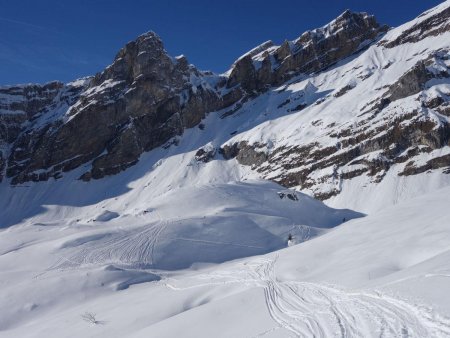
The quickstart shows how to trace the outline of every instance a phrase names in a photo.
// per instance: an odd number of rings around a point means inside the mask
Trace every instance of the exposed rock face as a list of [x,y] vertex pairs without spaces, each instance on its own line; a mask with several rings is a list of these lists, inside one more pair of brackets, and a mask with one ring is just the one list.
[[[375,66],[357,65],[347,71],[354,77],[324,91],[313,80],[316,76],[341,67],[338,62],[355,54],[370,46],[387,50],[406,43],[414,43],[429,36],[436,36],[450,30],[450,10],[426,13],[426,18],[409,27],[392,39],[378,42],[388,28],[378,24],[373,16],[347,11],[324,27],[306,32],[297,39],[277,46],[270,41],[263,43],[237,60],[225,76],[199,71],[182,56],[173,58],[167,54],[159,37],[153,32],[144,34],[121,49],[111,65],[93,77],[66,84],[56,82],[40,85],[0,87],[0,182],[6,175],[13,184],[59,178],[63,173],[83,166],[80,178],[84,180],[97,179],[120,172],[136,163],[142,153],[170,143],[187,128],[206,126],[200,122],[208,113],[221,110],[220,116],[226,124],[227,118],[237,112],[246,112],[243,107],[274,86],[284,85],[273,91],[283,92],[290,82],[307,78],[308,82],[297,97],[286,94],[276,105],[287,113],[308,113],[312,106],[328,105],[330,100],[342,100],[358,90],[357,85],[372,76],[376,67],[385,70],[397,67],[394,61]],[[397,73],[392,81],[379,88],[377,94],[354,114],[355,118],[352,123],[323,122],[319,116],[310,121],[310,128],[325,128],[324,135],[333,141],[325,146],[316,140],[273,147],[261,141],[251,143],[248,139],[228,143],[220,148],[202,147],[195,155],[196,161],[205,163],[216,159],[217,151],[226,159],[236,158],[239,163],[250,166],[264,177],[290,187],[312,190],[316,196],[324,200],[340,192],[340,182],[364,175],[371,177],[374,182],[380,182],[393,165],[403,164],[401,175],[411,175],[450,166],[448,154],[438,153],[424,163],[413,160],[421,154],[431,154],[450,145],[449,140],[450,93],[439,91],[422,95],[431,81],[446,81],[450,76],[450,52],[446,49],[420,52],[426,55],[401,75]],[[390,109],[400,101],[412,97],[421,104],[409,108]]]
[[84,80],[77,84],[72,83],[65,85],[59,82],[51,82],[44,85],[29,85],[0,87],[0,143],[11,143],[15,141],[21,132],[29,127],[33,124],[45,124],[47,120],[58,114],[58,110],[63,110],[75,102],[83,88]]
[[278,192],[278,197],[279,195],[280,199],[284,199],[285,197],[293,201],[298,201],[298,198],[296,194],[292,192],[288,191],[284,192]]
[[[70,107],[62,117],[53,119],[42,125],[32,125],[33,118],[40,111],[54,109],[51,102],[59,95],[64,85],[55,82],[44,86],[23,87],[25,100],[20,104],[9,106],[8,110],[23,110],[22,119],[18,119],[16,124],[8,123],[7,142],[14,141],[8,163],[7,176],[13,178],[13,183],[42,180],[59,176],[61,172],[71,170],[87,162],[92,161],[92,169],[83,175],[83,179],[98,178],[118,172],[137,162],[141,153],[162,145],[174,136],[182,133],[184,129],[192,127],[199,123],[207,112],[219,109],[229,102],[221,97],[212,85],[221,79],[216,76],[200,72],[190,65],[184,57],[174,58],[168,56],[159,37],[152,33],[147,33],[125,46],[117,55],[112,65],[94,77],[84,91],[74,96],[76,102],[67,102]],[[26,120],[30,121],[31,128],[22,131],[16,126]],[[34,92],[42,93],[37,102],[27,97]],[[7,95],[16,89],[8,88],[2,91]],[[2,118],[13,119],[7,115]],[[10,129],[15,134],[11,137]]]
[[[108,125],[104,125],[103,138],[99,140],[95,153],[98,157],[93,160],[92,177],[97,178],[119,172],[137,161],[141,153],[162,145],[174,136],[182,133],[184,129],[192,127],[199,123],[206,113],[221,108],[222,104],[221,98],[205,79],[209,76],[201,73],[187,63],[184,57],[173,59],[166,54],[161,41],[154,33],[148,33],[131,42],[120,51],[112,65],[94,78],[92,95],[88,89],[85,103],[71,111],[71,115],[83,117],[105,113]],[[110,91],[97,91],[96,88],[103,87],[111,87]],[[98,129],[91,132],[98,135]],[[106,153],[101,154],[106,147]],[[91,105],[94,100],[97,104]]]
[[280,84],[300,73],[310,74],[321,70],[354,53],[373,42],[381,34],[387,31],[388,27],[379,25],[373,16],[369,16],[365,13],[354,13],[348,10],[324,27],[306,32],[293,42],[285,41],[280,47],[275,47],[271,41],[265,43],[243,56],[233,66],[227,85],[230,88],[239,84],[246,92],[261,91],[271,86]]
[[[429,98],[416,97],[414,101],[419,101],[418,108],[406,111],[401,107],[392,109],[390,105],[400,100],[416,96],[427,88],[427,82],[450,81],[450,50],[440,50],[430,54],[425,60],[420,61],[387,88],[384,93],[361,112],[360,117],[354,125],[347,127],[330,125],[327,134],[336,140],[335,145],[326,147],[317,142],[305,144],[279,147],[267,153],[265,144],[257,143],[250,144],[244,141],[225,145],[221,150],[224,158],[234,158],[243,165],[250,165],[263,176],[271,179],[285,186],[312,190],[316,198],[327,199],[339,193],[342,180],[349,180],[364,174],[372,178],[372,182],[380,182],[393,165],[404,164],[404,169],[398,172],[399,176],[415,175],[434,169],[447,168],[444,172],[450,173],[450,155],[436,155],[424,163],[414,163],[419,154],[429,154],[450,146],[450,125],[447,119],[436,119],[429,115],[431,111],[440,113],[448,111],[450,99],[450,92]],[[332,96],[339,97],[352,88],[345,87]],[[321,125],[317,121],[313,121],[312,126]]]
[[[399,175],[414,175],[433,169],[450,167],[450,155],[433,158],[423,165],[418,165],[408,160],[421,153],[429,153],[433,151],[450,145],[450,126],[447,122],[439,125],[429,120],[423,120],[422,114],[415,112],[408,116],[409,125],[403,125],[404,120],[399,119],[388,125],[385,133],[378,137],[376,132],[372,133],[357,132],[348,137],[337,137],[337,147],[323,148],[314,143],[301,146],[284,147],[279,148],[269,154],[259,151],[262,145],[236,144],[221,151],[230,157],[230,148],[235,151],[231,153],[242,165],[250,165],[265,177],[277,182],[286,187],[296,187],[302,189],[314,189],[328,182],[331,189],[321,189],[314,193],[315,197],[323,200],[339,193],[339,182],[365,174],[373,177],[372,182],[380,182],[393,164],[407,163],[406,167]],[[328,174],[323,174],[318,177],[315,173],[321,171],[325,171],[332,168]],[[379,151],[376,157],[364,156]],[[273,176],[274,171],[280,173]]]
[[[429,17],[419,23],[413,25],[409,28],[402,32],[395,40],[387,42],[388,41],[381,41],[380,44],[388,48],[392,48],[401,44],[409,43],[413,43],[425,38],[429,36],[436,36],[446,31],[450,30],[450,8],[447,8],[432,15],[428,15]],[[426,12],[421,15],[424,16],[428,14]]]
[[388,98],[390,102],[398,100],[420,92],[420,91],[424,89],[426,82],[432,79],[446,78],[450,77],[450,70],[445,66],[440,69],[437,68],[433,73],[428,67],[432,67],[435,62],[439,62],[441,63],[449,58],[449,57],[446,51],[440,51],[431,55],[424,61],[419,62],[407,72],[399,78],[397,82],[390,86],[388,92]]
[[224,147],[219,150],[225,159],[237,158],[238,162],[244,165],[250,165],[256,168],[269,159],[265,152],[261,151],[260,148],[264,146],[257,143],[250,145],[245,141],[241,141],[243,142],[233,144],[232,146],[225,145]]
[[197,162],[201,162],[206,163],[214,159],[215,156],[217,151],[216,148],[210,147],[204,147],[206,148],[201,148],[197,151],[195,155],[195,159]]
[[[56,104],[59,104],[56,98],[61,99],[65,99],[59,97],[65,84],[58,82],[51,82],[44,85],[33,85],[11,86],[0,88],[0,108],[3,113],[12,114],[23,114],[30,118],[46,110],[54,109]],[[78,88],[72,87],[70,91],[76,92]]]
[[[22,164],[31,160],[31,153],[28,147],[38,141],[35,134],[36,129],[47,130],[51,129],[52,121],[58,120],[68,108],[71,105],[75,103],[81,93],[86,87],[91,79],[87,78],[76,82],[70,83],[66,85],[59,82],[53,82],[43,85],[25,85],[4,87],[0,88],[0,168],[0,182],[3,177],[5,168],[7,167],[6,175],[11,176],[19,172]],[[39,158],[39,154],[35,154]]]

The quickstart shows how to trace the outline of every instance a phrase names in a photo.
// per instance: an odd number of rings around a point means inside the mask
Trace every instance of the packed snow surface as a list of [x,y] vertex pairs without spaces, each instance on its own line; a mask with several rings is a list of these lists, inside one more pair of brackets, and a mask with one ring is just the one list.
[[[313,239],[275,252],[215,265],[195,264],[188,269],[172,271],[127,265],[128,256],[114,257],[106,255],[108,245],[117,245],[117,252],[126,252],[130,234],[124,230],[121,239],[111,240],[101,231],[71,231],[68,225],[30,224],[3,230],[0,237],[2,250],[0,261],[2,279],[0,336],[11,337],[124,337],[257,337],[261,336],[274,337],[443,337],[450,336],[450,274],[449,187],[402,203],[374,215],[351,220]],[[226,244],[207,240],[190,242],[181,240],[178,247],[170,247],[174,254],[190,256],[205,245],[223,254],[220,246]],[[239,251],[242,247],[249,255],[259,252],[250,248],[249,240],[235,233],[233,249]],[[161,212],[159,224],[167,228],[175,226]],[[163,230],[159,235],[161,243],[169,239],[170,234]],[[145,233],[134,237],[135,248],[140,246],[140,237],[145,238]],[[90,322],[83,318],[87,314],[93,314],[96,321]],[[96,242],[96,246],[87,251],[84,245]],[[65,255],[65,250],[77,249],[72,256]],[[90,256],[93,260],[83,261],[79,255]],[[149,250],[159,250],[159,244]],[[146,231],[153,231],[152,225]]]

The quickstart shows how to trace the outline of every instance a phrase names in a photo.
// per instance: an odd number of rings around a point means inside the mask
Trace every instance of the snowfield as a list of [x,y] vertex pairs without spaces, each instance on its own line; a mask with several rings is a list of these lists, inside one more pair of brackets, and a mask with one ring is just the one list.
[[[173,271],[141,268],[124,264],[106,264],[102,255],[97,264],[74,262],[66,265],[52,266],[51,262],[69,247],[81,247],[86,243],[99,241],[99,245],[88,252],[100,252],[106,243],[103,236],[68,240],[62,235],[68,229],[60,226],[30,225],[10,228],[1,232],[2,248],[9,244],[9,249],[0,256],[2,279],[0,337],[124,337],[260,337],[307,337],[311,336],[326,337],[441,337],[450,336],[450,242],[448,197],[450,189],[444,188],[435,192],[389,208],[375,215],[352,220],[306,242],[267,254],[214,265],[194,264],[190,269]],[[187,257],[206,244],[220,250],[219,244],[196,243],[199,247],[179,246]],[[86,313],[95,314],[96,324],[89,323],[80,316]]]
[[[199,164],[193,160],[194,153],[171,154],[161,160],[161,153],[155,152],[145,156],[138,165],[118,175],[86,183],[73,178],[80,174],[75,171],[60,180],[15,187],[5,184],[0,185],[1,195],[8,197],[0,200],[1,219],[5,227],[0,232],[0,259],[2,291],[0,295],[0,336],[53,336],[91,335],[92,326],[108,328],[103,319],[97,318],[102,324],[88,324],[81,316],[87,312],[98,311],[89,307],[76,314],[75,325],[79,321],[88,331],[84,333],[71,330],[56,331],[53,325],[37,330],[28,327],[48,315],[60,314],[73,307],[96,300],[100,305],[108,297],[124,295],[142,284],[151,288],[169,276],[181,276],[214,263],[220,263],[238,258],[259,255],[286,247],[289,234],[294,236],[293,242],[299,243],[328,232],[351,219],[363,217],[362,213],[344,209],[334,209],[306,195],[286,189],[274,183],[258,179],[252,172],[233,161],[217,161]],[[159,313],[156,298],[153,302],[156,316],[161,319],[174,311],[180,313],[188,301],[180,300]],[[98,332],[110,337],[125,335],[107,330]],[[173,147],[167,153],[180,150]]]
[[[9,337],[233,337],[399,337],[450,337],[450,271],[449,188],[445,187],[415,198],[412,188],[409,198],[366,216],[355,211],[331,208],[305,195],[257,178],[253,172],[234,161],[215,160],[208,163],[196,163],[193,152],[180,152],[185,143],[194,139],[182,137],[179,146],[149,153],[134,167],[118,175],[87,183],[73,179],[80,173],[70,173],[60,180],[15,187],[1,184],[1,218],[6,226],[0,232],[0,313],[0,336]],[[287,248],[288,234],[293,234],[295,245]],[[85,320],[87,314],[95,316],[93,321]]]

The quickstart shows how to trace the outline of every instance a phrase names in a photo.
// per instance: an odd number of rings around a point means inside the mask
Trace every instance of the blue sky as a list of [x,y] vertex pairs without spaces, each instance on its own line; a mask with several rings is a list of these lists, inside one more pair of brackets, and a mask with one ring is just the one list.
[[324,25],[348,8],[355,11],[365,11],[375,15],[379,22],[396,26],[415,17],[425,10],[443,2],[435,0],[381,0],[373,1],[351,0],[274,0],[270,1],[238,0],[162,0],[158,1],[146,0],[79,0],[75,1],[61,0],[0,0],[0,84],[10,84],[56,80],[67,81],[80,77],[94,74],[110,64],[118,50],[126,43],[146,31],[153,30],[161,36],[170,55],[183,54],[200,69],[222,72],[240,55],[262,42],[269,40],[279,43],[286,39],[294,39],[306,30]]

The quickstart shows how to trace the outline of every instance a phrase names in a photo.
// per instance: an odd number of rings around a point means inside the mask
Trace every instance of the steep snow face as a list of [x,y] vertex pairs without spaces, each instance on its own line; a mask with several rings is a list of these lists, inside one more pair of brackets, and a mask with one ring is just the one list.
[[[411,22],[387,33],[380,42],[371,46],[365,51],[339,62],[335,66],[312,75],[302,75],[279,87],[270,90],[255,99],[245,103],[228,120],[249,118],[224,145],[227,151],[244,164],[249,164],[263,177],[306,192],[335,206],[348,206],[368,212],[449,183],[450,151],[449,97],[450,91],[450,33],[448,29],[450,21],[450,3],[448,1]],[[362,192],[367,199],[363,201],[357,197]]]

